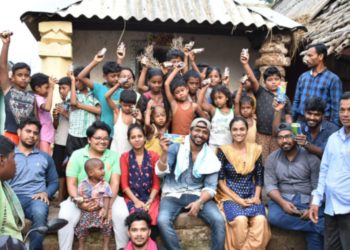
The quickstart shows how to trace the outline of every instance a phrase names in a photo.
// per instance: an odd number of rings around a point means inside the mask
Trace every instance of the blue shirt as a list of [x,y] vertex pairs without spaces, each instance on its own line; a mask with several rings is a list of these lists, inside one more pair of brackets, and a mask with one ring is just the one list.
[[346,135],[344,127],[343,126],[340,130],[332,134],[329,138],[322,158],[318,183],[317,189],[312,192],[313,198],[312,204],[320,206],[324,198],[324,193],[326,201],[325,213],[329,215],[340,214],[346,214],[350,213],[350,139],[350,135]]
[[42,192],[46,192],[50,198],[54,195],[58,188],[58,177],[53,159],[46,153],[38,150],[37,148],[34,148],[32,152],[26,157],[16,146],[15,151],[16,173],[14,178],[8,181],[8,183],[16,194],[22,196],[31,197],[36,194]]
[[158,162],[155,169],[158,176],[163,177],[162,196],[171,196],[175,197],[180,198],[182,194],[194,194],[200,196],[201,191],[205,191],[209,192],[212,197],[216,194],[217,185],[218,181],[218,172],[212,173],[214,174],[203,175],[199,178],[196,178],[193,174],[193,165],[192,156],[189,157],[190,161],[189,168],[182,173],[176,182],[174,172],[176,164],[177,154],[179,150],[180,144],[170,144],[168,151],[168,162],[167,169],[163,171],[159,171]]
[[306,137],[308,142],[320,148],[324,151],[327,142],[330,135],[331,135],[339,129],[339,127],[329,121],[323,120],[320,126],[320,130],[316,137],[313,140],[311,133],[311,132],[306,122],[302,122],[300,123],[302,132]]
[[[101,115],[100,120],[108,124],[112,131],[111,135],[113,135],[114,122],[113,115],[113,111],[109,106],[105,97],[105,95],[108,91],[110,88],[103,84],[98,83],[94,83],[92,92],[93,94],[99,102],[99,103],[101,107]],[[120,95],[123,89],[120,88],[116,90],[116,91],[112,96],[112,100],[117,102],[118,103],[119,103]]]
[[327,69],[313,77],[312,71],[308,71],[304,73],[299,77],[296,89],[296,91],[293,103],[292,112],[293,120],[296,121],[299,116],[304,116],[305,103],[308,98],[315,97],[321,97],[326,103],[325,115],[326,119],[335,124],[339,125],[339,106],[340,98],[342,94],[342,83],[338,76]]

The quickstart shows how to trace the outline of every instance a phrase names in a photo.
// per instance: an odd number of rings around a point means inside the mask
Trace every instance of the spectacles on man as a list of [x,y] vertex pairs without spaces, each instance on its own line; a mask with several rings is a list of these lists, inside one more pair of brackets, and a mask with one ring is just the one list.
[[293,138],[293,134],[286,134],[288,135],[283,135],[285,136],[281,135],[277,136],[277,139],[281,141],[283,140],[287,140]]

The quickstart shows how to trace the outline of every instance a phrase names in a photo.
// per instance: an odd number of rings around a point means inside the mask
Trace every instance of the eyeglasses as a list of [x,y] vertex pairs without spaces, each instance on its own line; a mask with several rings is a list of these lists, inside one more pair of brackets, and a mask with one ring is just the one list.
[[98,141],[109,141],[109,137],[97,137],[93,136],[92,138],[93,138]]
[[293,135],[291,134],[287,134],[289,135],[281,136],[277,136],[277,140],[282,140],[280,141],[284,140],[287,140],[293,138]]

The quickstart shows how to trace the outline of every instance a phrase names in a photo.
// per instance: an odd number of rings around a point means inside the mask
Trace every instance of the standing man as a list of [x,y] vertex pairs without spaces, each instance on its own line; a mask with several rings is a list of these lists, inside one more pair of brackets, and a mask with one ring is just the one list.
[[305,232],[308,250],[323,250],[323,232],[324,228],[323,209],[320,209],[320,219],[316,225],[310,220],[308,211],[312,190],[316,187],[318,178],[320,161],[318,157],[297,146],[296,142],[294,141],[291,126],[286,123],[281,123],[277,131],[277,141],[280,148],[269,155],[266,161],[265,167],[264,178],[266,191],[270,199],[268,203],[268,222],[272,225],[288,230],[301,231]]
[[[49,199],[54,195],[58,188],[58,177],[53,159],[46,153],[41,151],[35,147],[39,139],[41,125],[38,120],[32,118],[28,118],[20,123],[18,131],[19,143],[15,150],[16,174],[13,179],[9,180],[8,183],[16,194],[21,204],[26,218],[32,221],[32,228],[36,228],[47,224],[49,204]],[[30,233],[31,249],[38,250],[43,249],[43,244],[44,236],[37,232]]]
[[313,198],[310,213],[310,219],[315,223],[319,223],[318,210],[325,196],[326,203],[325,212],[325,250],[345,250],[350,249],[350,239],[349,235],[350,229],[350,192],[349,188],[350,184],[350,92],[345,92],[340,100],[340,109],[339,114],[341,123],[343,126],[340,130],[334,133],[330,136],[324,152],[321,164],[317,189],[312,192]]
[[225,222],[216,205],[212,199],[216,193],[218,178],[218,173],[222,165],[214,153],[209,147],[207,143],[209,136],[211,125],[209,121],[203,118],[197,118],[191,123],[190,130],[190,135],[186,136],[183,144],[178,144],[174,143],[168,147],[170,141],[163,137],[161,140],[162,153],[160,159],[156,165],[156,174],[163,178],[162,198],[161,200],[158,218],[158,228],[165,244],[168,250],[177,250],[181,249],[176,233],[173,226],[173,222],[183,209],[188,210],[188,215],[194,217],[198,216],[208,223],[211,229],[212,234],[211,239],[211,250],[223,250],[225,241]]
[[313,97],[320,97],[326,101],[325,119],[339,126],[339,117],[338,113],[339,109],[339,101],[342,94],[342,83],[339,77],[326,68],[325,63],[327,55],[327,47],[323,44],[316,44],[309,46],[306,56],[306,63],[311,70],[304,73],[299,77],[294,98],[292,110],[293,121],[303,120],[304,116],[305,104],[306,99]]

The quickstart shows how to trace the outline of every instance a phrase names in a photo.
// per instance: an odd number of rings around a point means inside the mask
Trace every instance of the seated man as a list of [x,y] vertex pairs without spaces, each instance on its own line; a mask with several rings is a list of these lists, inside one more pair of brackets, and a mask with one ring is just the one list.
[[[41,124],[35,118],[28,118],[20,123],[18,131],[19,140],[19,144],[15,149],[16,175],[10,180],[8,182],[16,194],[24,211],[25,217],[32,221],[32,228],[35,228],[46,225],[47,221],[49,205],[49,199],[54,195],[58,188],[58,177],[53,159],[47,154],[41,151],[35,147],[39,139]],[[43,242],[44,236],[36,232],[30,233],[31,249],[43,249]]]
[[211,123],[203,118],[197,118],[191,123],[190,135],[186,136],[183,144],[173,144],[168,147],[170,141],[163,137],[161,140],[162,153],[160,159],[156,165],[156,174],[163,178],[162,196],[158,218],[158,227],[164,243],[168,250],[176,250],[181,249],[176,233],[173,226],[173,222],[183,209],[188,210],[188,216],[198,216],[208,223],[211,229],[212,234],[211,241],[211,249],[220,250],[224,250],[225,234],[225,222],[216,205],[212,199],[216,192],[218,177],[218,171],[220,170],[221,164],[214,153],[207,144]]
[[151,219],[150,215],[146,212],[142,211],[138,211],[131,214],[125,219],[125,224],[128,228],[128,235],[130,239],[129,243],[123,250],[158,250],[156,243],[150,238],[151,232]]
[[278,127],[277,134],[277,142],[280,148],[269,155],[266,162],[264,177],[266,191],[270,199],[268,203],[268,220],[270,224],[287,230],[304,231],[306,234],[306,239],[309,250],[323,249],[323,234],[324,226],[323,209],[319,209],[319,220],[316,225],[309,219],[308,212],[309,204],[312,190],[316,188],[318,179],[319,172],[320,160],[315,155],[311,154],[302,148],[298,147],[293,138],[292,128],[289,124],[283,123]]
[[[4,236],[7,235],[21,241],[23,240],[21,233],[21,231],[24,226],[24,216],[23,211],[16,195],[10,187],[5,181],[14,177],[16,172],[16,167],[14,157],[14,150],[15,146],[13,142],[4,137],[5,136],[0,135],[0,220],[1,224],[0,231],[0,236]],[[0,247],[1,250],[1,244]]]
[[322,158],[323,152],[327,143],[329,136],[339,129],[335,124],[324,119],[326,104],[321,97],[312,97],[307,99],[305,103],[305,110],[304,115],[305,121],[301,122],[301,127],[302,135],[298,135],[296,139],[298,144],[303,147],[309,152],[316,155],[320,158]]

